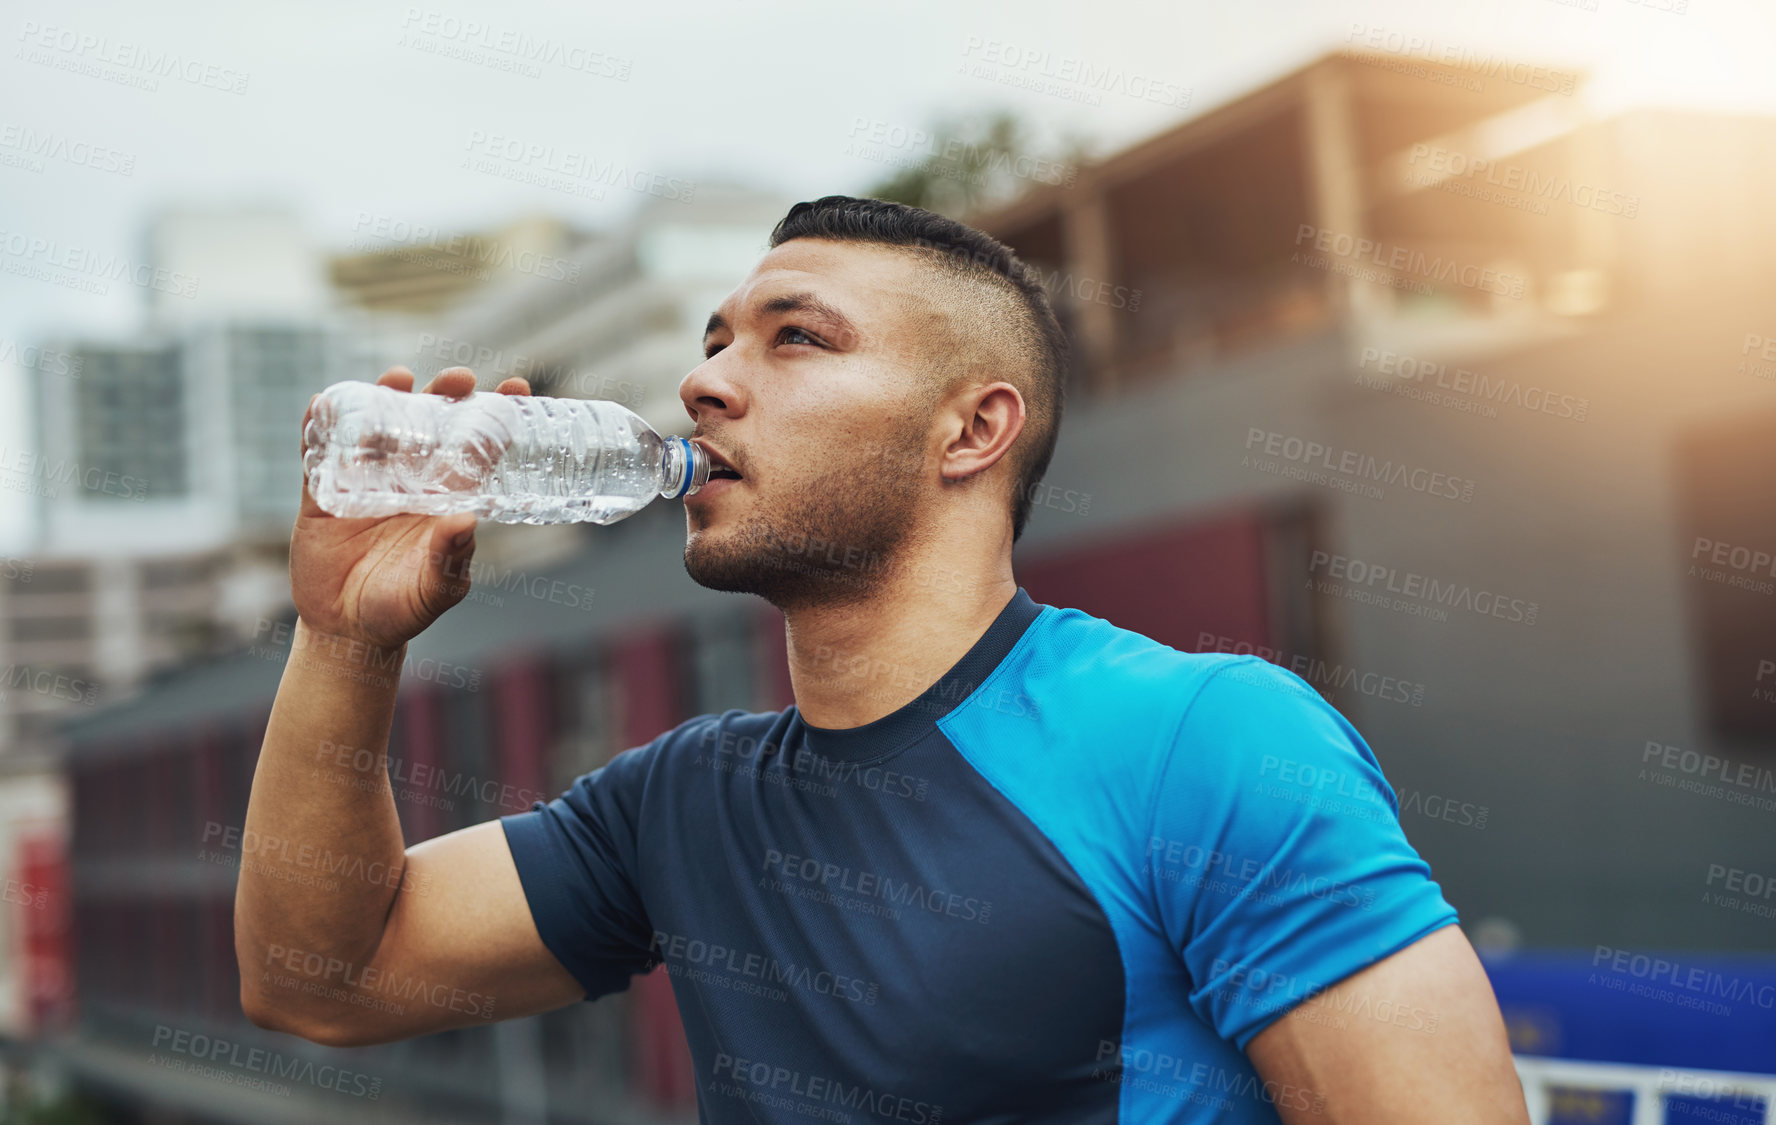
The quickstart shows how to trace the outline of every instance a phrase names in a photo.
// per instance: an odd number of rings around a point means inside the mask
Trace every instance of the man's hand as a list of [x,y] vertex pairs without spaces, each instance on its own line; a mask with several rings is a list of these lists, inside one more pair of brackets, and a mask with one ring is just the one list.
[[1247,1055],[1270,1088],[1292,1092],[1276,1101],[1280,1116],[1291,1125],[1528,1125],[1529,1118],[1497,1004],[1483,969],[1463,933],[1449,925],[1295,1007],[1250,1042]]
[[[298,616],[315,633],[353,639],[383,649],[399,648],[468,594],[467,564],[474,552],[475,515],[428,516],[412,514],[356,519],[337,518],[323,511],[311,496],[305,478],[290,550],[292,593]],[[441,371],[424,391],[457,399],[474,391],[474,374],[459,366]],[[404,367],[393,367],[377,383],[411,393],[415,376]],[[523,378],[508,378],[496,388],[501,394],[526,395],[531,388]]]

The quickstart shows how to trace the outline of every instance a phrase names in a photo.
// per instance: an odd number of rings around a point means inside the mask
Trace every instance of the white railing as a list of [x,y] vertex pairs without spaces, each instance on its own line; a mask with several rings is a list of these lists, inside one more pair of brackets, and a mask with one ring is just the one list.
[[1585,1062],[1539,1057],[1516,1056],[1514,1060],[1524,1088],[1532,1125],[1546,1125],[1550,1116],[1551,1089],[1557,1087],[1609,1092],[1630,1090],[1634,1095],[1632,1125],[1666,1125],[1665,1096],[1678,1095],[1729,1100],[1742,1109],[1756,1104],[1754,1099],[1763,1099],[1767,1124],[1776,1124],[1776,1076],[1718,1071]]

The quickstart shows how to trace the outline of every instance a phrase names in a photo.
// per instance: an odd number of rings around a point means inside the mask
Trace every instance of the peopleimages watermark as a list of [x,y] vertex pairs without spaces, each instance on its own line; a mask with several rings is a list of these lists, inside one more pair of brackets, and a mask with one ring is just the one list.
[[0,122],[0,151],[0,163],[42,174],[46,167],[45,160],[57,160],[70,165],[125,176],[133,176],[137,155],[52,131],[40,132],[34,128],[13,122]]
[[1705,901],[1717,906],[1767,918],[1776,918],[1776,879],[1768,874],[1719,863],[1709,863],[1707,870]]
[[458,264],[466,274],[473,267],[476,279],[487,280],[493,276],[489,269],[499,269],[577,285],[582,265],[557,256],[517,249],[506,241],[481,235],[448,233],[426,224],[414,223],[383,214],[359,211],[353,224],[352,248],[384,253],[399,259],[404,252],[433,268],[440,268],[432,255],[419,256],[418,251],[433,251],[462,259]]
[[[1698,536],[1693,545],[1687,575],[1717,584],[1767,595],[1776,593],[1776,582],[1764,581],[1766,577],[1776,580],[1776,553],[1760,548],[1752,548]],[[1698,565],[1696,560],[1705,557],[1706,565]]]
[[1758,660],[1755,669],[1751,698],[1766,703],[1776,703],[1776,684],[1766,686],[1764,682],[1767,678],[1776,679],[1776,659],[1765,657]]
[[[1422,706],[1426,685],[1405,678],[1368,671],[1302,654],[1290,654],[1282,650],[1237,640],[1227,636],[1204,631],[1198,634],[1196,651],[1256,656],[1271,664],[1288,669],[1324,695],[1336,690],[1354,690],[1364,696],[1383,701]],[[1253,677],[1253,681],[1265,686],[1270,683]]]
[[1072,187],[1077,178],[1078,166],[1038,156],[1020,153],[952,136],[944,137],[925,129],[860,115],[852,117],[845,155],[901,167],[923,167],[929,174],[984,186],[997,176],[1052,186]]
[[1738,373],[1766,379],[1776,379],[1776,338],[1756,333],[1746,333],[1740,353],[1742,357],[1756,354],[1758,360],[1750,361],[1742,358],[1737,369]]
[[735,774],[775,785],[818,793],[823,796],[837,796],[841,784],[881,796],[916,801],[927,800],[929,780],[880,765],[866,765],[819,755],[805,745],[786,755],[780,743],[743,735],[711,725],[699,741],[699,751],[692,764],[709,765],[714,771]]
[[1498,417],[1498,405],[1514,406],[1524,410],[1578,422],[1587,420],[1589,400],[1478,373],[1459,367],[1451,370],[1447,364],[1370,346],[1361,350],[1356,381],[1363,386],[1485,417]]
[[358,966],[334,957],[272,943],[267,949],[261,982],[359,1007],[365,1007],[398,1015],[406,1013],[405,1003],[420,1002],[439,1009],[471,1015],[483,1020],[493,1019],[495,1002],[492,996],[368,966]]
[[[1441,581],[1437,578],[1315,549],[1310,556],[1308,587],[1320,592],[1425,616],[1422,609],[1435,609],[1442,613],[1433,619],[1447,620],[1446,608],[1455,608],[1530,626],[1535,625],[1540,604],[1462,583]],[[1402,608],[1401,598],[1384,598],[1383,593],[1407,598],[1407,608]],[[1322,569],[1334,582],[1316,578]],[[1350,582],[1350,587],[1339,586],[1339,582]]]
[[590,610],[594,593],[592,588],[558,578],[529,574],[513,567],[502,576],[497,566],[416,545],[401,560],[402,565],[411,565],[423,559],[438,566],[441,578],[432,585],[431,592],[466,596],[466,600],[481,602],[496,607],[504,606],[503,593],[514,593],[569,609]]
[[1731,1008],[1721,1001],[1744,1002],[1766,1010],[1776,1009],[1776,984],[1749,981],[1697,966],[1690,966],[1662,957],[1596,945],[1592,963],[1593,971],[1588,982],[1609,989],[1719,1015],[1731,1015]]
[[[739,1098],[770,1109],[780,1109],[816,1119],[849,1122],[848,1110],[910,1125],[937,1125],[944,1117],[941,1105],[825,1076],[807,1074],[799,1070],[774,1063],[717,1052],[706,1089],[710,1093]],[[720,1081],[724,1076],[732,1082]]]
[[73,379],[78,379],[83,371],[85,360],[83,356],[67,352],[30,345],[20,346],[15,340],[0,338],[0,364],[15,362],[24,370]]
[[[1347,33],[1346,42],[1361,48],[1434,63],[1475,80],[1468,88],[1477,91],[1484,87],[1477,79],[1494,78],[1533,89],[1570,96],[1576,91],[1578,78],[1576,73],[1515,61],[1501,56],[1477,52],[1459,45],[1441,43],[1431,37],[1354,22]],[[1422,70],[1417,76],[1442,80],[1444,76]],[[1357,54],[1356,60],[1375,65],[1382,63]]]
[[408,6],[401,22],[403,32],[396,45],[539,79],[544,64],[595,77],[628,82],[632,68],[632,59],[551,38],[538,38],[512,28],[503,28],[474,19],[464,19],[432,9]]
[[18,36],[20,46],[14,58],[153,92],[159,89],[159,79],[171,79],[195,86],[239,95],[247,91],[249,74],[141,44],[113,40],[108,36],[45,25],[26,19]]
[[55,458],[23,448],[9,450],[0,443],[0,481],[0,488],[37,495],[54,500],[58,495],[55,485],[71,485],[89,492],[121,500],[140,502],[146,500],[149,482],[144,478],[62,458]]
[[[1659,1069],[1657,1081],[1658,1087],[1664,1093],[1704,1099],[1711,1103],[1705,1110],[1691,1109],[1689,1115],[1692,1120],[1707,1119],[1732,1122],[1762,1119],[1767,1121],[1768,1098],[1766,1094],[1747,1087],[1743,1081],[1730,1077],[1719,1077],[1697,1072]],[[1728,1117],[1727,1110],[1740,1111]]]
[[903,909],[961,921],[988,924],[991,915],[992,901],[953,891],[928,887],[915,882],[768,848],[762,860],[759,887],[830,904],[846,910],[900,920]]
[[670,975],[689,981],[780,1001],[788,998],[787,988],[867,1006],[876,1005],[881,987],[877,982],[807,964],[780,961],[775,957],[681,934],[655,930],[650,943],[649,956],[663,964]]
[[1316,252],[1355,262],[1364,262],[1395,274],[1407,274],[1434,281],[1515,299],[1524,296],[1527,280],[1522,276],[1468,263],[1400,245],[1387,245],[1374,240],[1303,223],[1298,225],[1295,241],[1296,255],[1290,260],[1312,265],[1312,261],[1301,259],[1299,248],[1307,241]]
[[1078,56],[1063,55],[971,35],[966,37],[961,74],[1091,105],[1102,105],[1106,93],[1178,108],[1188,108],[1194,95],[1191,88],[1154,76],[1116,66],[1098,64]]
[[466,340],[423,332],[418,338],[416,355],[492,373],[502,378],[516,377],[539,381],[547,380],[553,394],[571,390],[573,397],[616,401],[632,407],[640,406],[645,396],[645,388],[639,383],[589,371],[561,370],[546,359],[475,344]]
[[[153,1033],[152,1046],[194,1060],[167,1059],[151,1054],[149,1064],[199,1077],[212,1078],[241,1088],[266,1090],[288,1098],[291,1090],[268,1080],[273,1078],[378,1101],[383,1079],[329,1063],[317,1064],[313,1061],[201,1033],[159,1024]],[[262,1075],[268,1078],[254,1078],[249,1075]]]
[[[1769,811],[1776,810],[1776,770],[1747,762],[1734,763],[1725,758],[1648,739],[1641,752],[1642,768],[1638,779],[1660,786],[1708,796]],[[1767,798],[1759,793],[1773,794]]]
[[1385,998],[1378,1000],[1355,984],[1335,991],[1330,984],[1249,964],[1214,958],[1209,975],[1215,983],[1210,993],[1228,1003],[1257,1007],[1269,1013],[1286,1007],[1307,1021],[1342,1031],[1353,1020],[1373,1020],[1406,1030],[1434,1034],[1440,1022],[1440,1015],[1413,1004]]
[[[1418,790],[1401,791],[1392,803],[1378,781],[1314,762],[1266,754],[1261,761],[1255,792],[1320,811],[1378,823],[1393,823],[1409,814],[1477,830],[1486,829],[1490,807]],[[1397,803],[1398,818],[1393,807]]]
[[605,188],[616,187],[676,202],[691,203],[696,182],[641,169],[630,169],[624,162],[570,149],[477,129],[470,132],[461,168],[509,180],[530,184],[599,201],[605,199]]
[[[1341,450],[1317,441],[1249,426],[1245,442],[1246,456],[1242,457],[1241,466],[1360,492],[1378,500],[1385,494],[1368,481],[1403,487],[1420,494],[1471,503],[1475,483],[1472,479],[1350,450]],[[1265,461],[1251,456],[1254,448],[1273,460]],[[1284,462],[1300,471],[1284,472]]]
[[1332,878],[1317,871],[1303,872],[1276,865],[1273,856],[1244,856],[1189,841],[1153,836],[1149,839],[1146,860],[1139,874],[1216,894],[1270,904],[1286,904],[1304,896],[1336,905],[1370,909],[1376,898],[1374,890]]
[[[385,886],[424,895],[429,889],[431,874],[416,875],[405,867],[378,859],[367,861],[361,855],[335,852],[308,842],[299,842],[209,820],[203,829],[202,843],[218,843],[223,852],[200,851],[198,859],[230,865],[237,861],[242,868],[303,885],[320,885],[324,889],[337,889],[337,880],[326,877],[343,876],[374,886]],[[303,869],[298,873],[290,873],[289,868]]]
[[[877,442],[860,446],[859,451],[863,459],[872,463],[872,469],[878,476],[887,474],[902,475],[917,481],[935,481],[939,474],[935,461],[921,448]],[[1053,509],[1066,514],[1088,514],[1093,497],[1091,493],[1064,488],[1039,479],[1026,485],[1020,482],[1014,486],[1011,495],[1018,498],[1028,498],[1032,506]]]
[[1237,1107],[1228,1095],[1233,1095],[1279,1108],[1308,1112],[1317,1115],[1324,1112],[1325,1096],[1295,1084],[1262,1079],[1252,1071],[1237,1071],[1213,1065],[1197,1059],[1101,1039],[1097,1054],[1098,1068],[1093,1071],[1093,1078],[1132,1086],[1149,1092],[1212,1105],[1229,1112]]
[[[417,680],[474,692],[479,690],[483,676],[482,670],[428,657],[417,659],[399,649],[377,649],[358,639],[303,631],[297,634],[293,623],[260,618],[254,632],[254,643],[245,651],[249,655],[271,660],[296,658],[303,662],[302,666],[321,667],[359,682],[385,684],[387,680],[377,672],[397,672]],[[320,665],[313,658],[321,656],[323,651],[331,666]],[[294,643],[298,635],[307,638],[302,644]]]
[[[454,811],[454,802],[436,793],[472,798],[487,806],[523,811],[539,800],[546,800],[549,795],[526,787],[519,787],[493,779],[480,779],[464,771],[452,771],[422,762],[413,763],[391,755],[385,758],[368,747],[354,747],[322,739],[318,742],[315,767],[311,771],[311,777],[331,776],[337,781],[370,792],[392,792],[398,799]],[[361,776],[355,779],[321,769],[319,763],[328,763],[336,767],[349,768]]]
[[96,295],[109,294],[109,282],[120,282],[186,299],[196,298],[199,279],[175,270],[133,262],[127,255],[93,250],[19,232],[0,230],[0,268],[8,273]]
[[8,692],[17,689],[54,700],[91,706],[98,701],[99,689],[98,683],[48,668],[34,668],[28,664],[10,663],[0,673],[0,700],[7,698]]
[[41,911],[47,907],[50,897],[49,889],[8,877],[0,882],[0,903],[15,905]]
[[[1420,142],[1412,145],[1406,158],[1408,182],[1421,186],[1437,187],[1487,201],[1521,207],[1515,200],[1536,205],[1528,209],[1547,214],[1549,202],[1564,202],[1581,209],[1587,209],[1631,219],[1637,216],[1641,197],[1573,181],[1565,176],[1545,174],[1530,168],[1472,155],[1443,146]],[[1528,192],[1527,198],[1486,193],[1483,188],[1501,189],[1506,192]]]
[[[1037,266],[1030,266],[1032,273],[1052,298],[1066,296],[1076,304],[1093,304],[1138,313],[1144,296],[1142,289],[1057,269],[1045,273]],[[922,238],[916,238],[906,245],[945,255],[960,264],[976,265],[991,269],[996,268],[992,254],[963,247],[944,245]]]

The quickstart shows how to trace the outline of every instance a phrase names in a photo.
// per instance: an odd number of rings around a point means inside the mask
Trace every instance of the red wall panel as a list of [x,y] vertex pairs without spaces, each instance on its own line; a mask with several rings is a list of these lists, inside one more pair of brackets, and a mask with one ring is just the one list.
[[[625,749],[646,744],[684,719],[684,694],[679,689],[674,634],[668,629],[651,629],[627,634],[613,644],[612,663],[621,715],[621,742]],[[631,987],[635,1070],[631,1077],[637,1092],[660,1108],[687,1107],[695,1102],[695,1074],[668,975],[658,968],[652,973],[635,979]]]
[[1047,554],[1016,566],[1019,582],[1037,602],[1078,609],[1182,651],[1199,651],[1198,638],[1204,632],[1262,643],[1273,637],[1265,551],[1265,517],[1261,511],[1237,511],[1188,522],[1147,529]]

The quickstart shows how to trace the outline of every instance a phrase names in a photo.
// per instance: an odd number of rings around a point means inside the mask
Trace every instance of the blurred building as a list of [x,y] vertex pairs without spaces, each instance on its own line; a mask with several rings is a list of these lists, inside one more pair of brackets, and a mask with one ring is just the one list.
[[129,695],[152,673],[245,643],[257,624],[288,607],[287,542],[301,490],[298,423],[310,396],[339,380],[371,377],[393,360],[386,337],[409,338],[409,318],[428,316],[520,273],[496,266],[509,255],[542,253],[577,243],[578,236],[558,221],[533,218],[494,234],[457,236],[375,240],[388,224],[367,216],[346,253],[329,257],[287,209],[214,207],[168,209],[156,215],[144,235],[149,261],[168,283],[148,290],[143,329],[122,338],[57,341],[78,377],[36,382],[31,403],[37,448],[7,452],[6,473],[34,498],[36,527],[31,573],[0,582],[0,658],[78,690],[16,693],[0,701],[0,737],[16,756],[33,742],[33,721],[69,706]]
[[[422,380],[447,366],[470,366],[486,391],[508,377],[523,377],[540,396],[614,400],[637,412],[659,432],[689,434],[689,419],[676,393],[684,374],[700,359],[701,329],[709,314],[766,249],[770,230],[795,201],[787,196],[736,185],[698,184],[694,201],[653,199],[620,229],[582,239],[556,268],[535,270],[462,299],[446,315],[408,325],[405,336],[388,336],[394,355]],[[478,540],[482,559],[494,565],[521,557],[530,565],[563,557],[600,536],[583,525],[513,528],[488,524]]]
[[300,491],[300,463],[286,456],[308,398],[330,383],[360,372],[361,348],[344,329],[318,321],[262,318],[195,322],[164,338],[125,343],[67,342],[61,346],[83,363],[81,378],[38,383],[35,405],[42,487],[36,489],[41,549],[59,554],[117,555],[214,549],[237,542],[286,539]]
[[[1776,739],[1776,586],[1750,572],[1776,553],[1771,510],[1776,269],[1759,253],[1773,221],[1756,195],[1776,156],[1773,122],[1650,110],[1599,122],[1585,116],[1575,76],[1527,66],[1523,82],[1394,56],[1340,55],[1323,59],[976,221],[1035,262],[1059,300],[1077,355],[1063,436],[1016,557],[1018,579],[1038,601],[1080,608],[1185,651],[1253,651],[1302,674],[1362,730],[1397,790],[1404,827],[1483,946],[1521,1054],[1657,1068],[1768,1072],[1772,1011],[1753,1001],[1721,1015],[1632,997],[1589,1024],[1574,1013],[1607,1006],[1558,951],[1704,951],[1711,971],[1770,982],[1768,918],[1707,903],[1713,865],[1775,871],[1769,807],[1755,806]],[[58,1050],[87,1087],[155,1104],[165,1120],[264,1120],[263,1109],[155,1073],[139,1058],[162,1026],[343,1064],[385,1078],[377,1120],[692,1120],[692,1080],[661,975],[620,996],[526,1020],[341,1053],[255,1030],[240,1017],[230,932],[231,850],[289,634],[267,619],[249,648],[169,675],[149,692],[66,722],[80,1022]],[[660,504],[610,528],[578,529],[563,549],[491,552],[468,599],[412,644],[389,755],[434,777],[500,780],[523,800],[408,785],[397,801],[410,841],[511,812],[686,717],[727,707],[776,708],[789,703],[781,619],[761,602],[715,594],[681,576],[682,515]],[[537,281],[474,305],[413,343],[492,376],[521,373],[555,394],[634,372],[649,421],[684,417],[665,390],[692,363],[699,320],[742,274],[780,210],[666,236],[637,230],[582,247],[586,290]],[[1689,754],[1741,769],[1712,792],[1686,785]],[[360,1106],[301,1089],[290,1111],[350,1117]],[[661,263],[714,262],[731,237],[733,264],[676,278]],[[702,201],[663,221],[694,228]],[[521,528],[513,547],[547,541]]]

